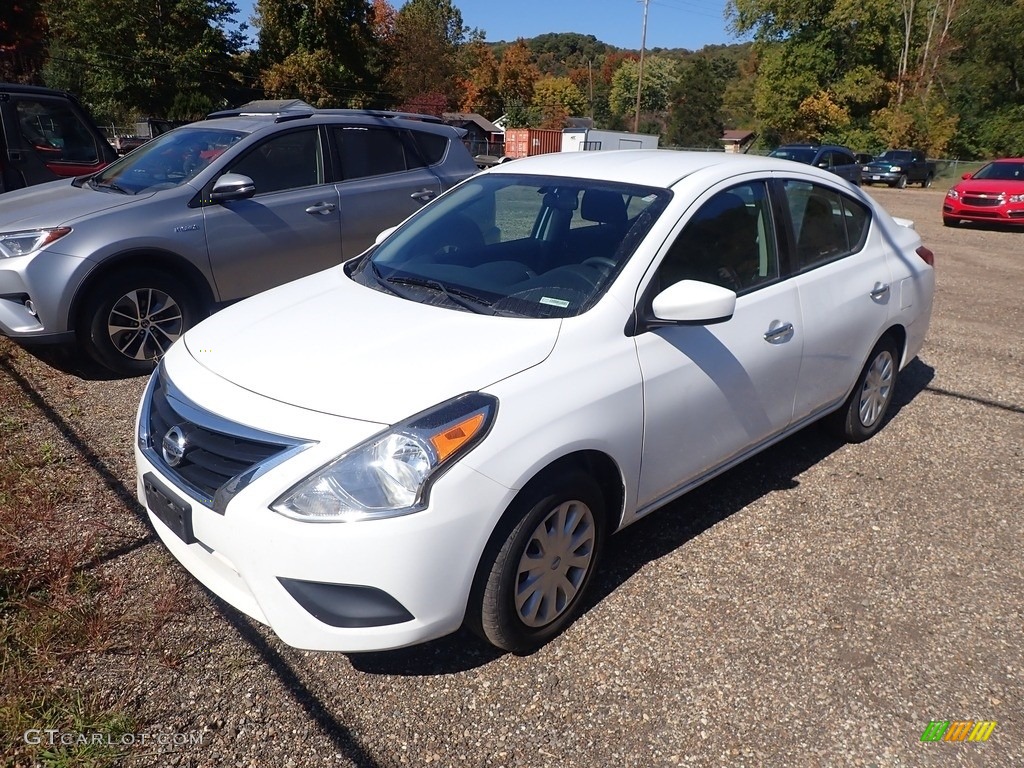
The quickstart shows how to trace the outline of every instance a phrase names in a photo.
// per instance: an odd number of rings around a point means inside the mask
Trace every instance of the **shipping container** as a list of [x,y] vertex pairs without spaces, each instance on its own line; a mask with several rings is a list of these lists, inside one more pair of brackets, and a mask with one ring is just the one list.
[[658,148],[659,136],[655,135],[594,129],[590,128],[570,128],[562,131],[561,151],[602,151],[622,149],[651,149]]
[[505,130],[505,157],[517,158],[562,151],[562,131],[554,129],[520,128],[514,128]]

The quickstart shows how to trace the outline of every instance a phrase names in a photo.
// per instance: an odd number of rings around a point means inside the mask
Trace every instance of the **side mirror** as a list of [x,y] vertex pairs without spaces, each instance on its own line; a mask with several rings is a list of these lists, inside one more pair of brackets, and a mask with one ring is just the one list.
[[382,231],[378,234],[374,242],[375,245],[379,244],[388,237],[399,227],[393,226]]
[[971,178],[972,178],[972,173],[968,172],[962,174],[962,179],[967,180]]
[[250,178],[241,174],[227,173],[218,178],[215,182],[209,198],[214,202],[220,203],[234,200],[251,198],[256,194],[255,182]]
[[737,297],[735,292],[717,285],[693,280],[682,280],[666,288],[655,297],[652,304],[655,325],[668,324],[708,325],[727,321],[734,315]]

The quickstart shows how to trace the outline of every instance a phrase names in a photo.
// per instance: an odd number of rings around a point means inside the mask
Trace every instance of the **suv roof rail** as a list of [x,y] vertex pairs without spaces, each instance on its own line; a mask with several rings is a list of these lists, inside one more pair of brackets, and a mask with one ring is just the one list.
[[236,108],[209,113],[206,119],[213,119],[244,116],[271,115],[276,117],[275,122],[305,118],[315,114],[365,116],[394,119],[399,118],[418,120],[425,123],[446,124],[442,118],[432,115],[419,113],[366,109],[336,108],[318,109],[299,99],[291,100],[264,100],[248,102]]

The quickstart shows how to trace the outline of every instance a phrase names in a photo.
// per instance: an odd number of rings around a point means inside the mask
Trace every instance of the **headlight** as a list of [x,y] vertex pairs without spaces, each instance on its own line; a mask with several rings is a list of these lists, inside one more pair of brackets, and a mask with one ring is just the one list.
[[955,188],[951,188],[946,192],[946,197],[954,200],[959,199],[959,193]]
[[438,476],[485,437],[495,417],[498,401],[492,396],[476,393],[466,393],[414,416],[369,439],[320,469],[290,489],[271,506],[275,511],[297,520],[327,522],[349,522],[398,516],[419,511],[426,507],[429,488]]
[[901,166],[891,166],[890,168],[890,172],[897,173],[901,172],[902,170]]
[[1020,203],[1024,202],[1024,194],[1018,194],[1016,195],[1011,195],[1007,198],[1009,203]]
[[0,233],[0,256],[10,258],[28,255],[63,237],[73,230],[69,227],[57,227],[15,232]]

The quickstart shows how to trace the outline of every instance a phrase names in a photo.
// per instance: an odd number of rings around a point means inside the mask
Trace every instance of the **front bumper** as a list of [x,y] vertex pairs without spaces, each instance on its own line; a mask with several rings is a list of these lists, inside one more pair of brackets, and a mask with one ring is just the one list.
[[981,223],[994,223],[1020,226],[1024,226],[1024,204],[1009,204],[998,206],[973,206],[957,201],[952,201],[947,198],[943,204],[943,218],[956,221],[963,220]]
[[872,170],[863,170],[861,174],[862,184],[886,184],[894,187],[898,182],[899,178],[906,174],[890,172],[883,172]]
[[[301,522],[272,511],[269,505],[297,482],[351,445],[351,433],[344,448],[329,436],[344,431],[343,419],[315,414],[320,423],[312,445],[270,469],[230,498],[221,512],[213,508],[212,500],[182,487],[160,457],[136,444],[137,494],[161,540],[185,568],[222,599],[253,618],[267,624],[289,645],[306,649],[354,652],[399,648],[455,632],[462,623],[477,566],[493,527],[516,493],[458,462],[433,485],[427,509],[401,517],[350,523]],[[168,524],[156,513],[152,487],[147,495],[146,484],[155,485],[187,511],[187,536],[179,535],[186,526]],[[236,388],[233,396],[240,410],[258,414],[260,397]],[[294,426],[308,419],[310,414],[294,409]],[[268,405],[269,410],[287,408],[279,403]]]
[[0,335],[26,341],[65,341],[74,332],[69,319],[72,298],[94,264],[85,259],[44,250],[33,255],[11,258],[0,258]]

